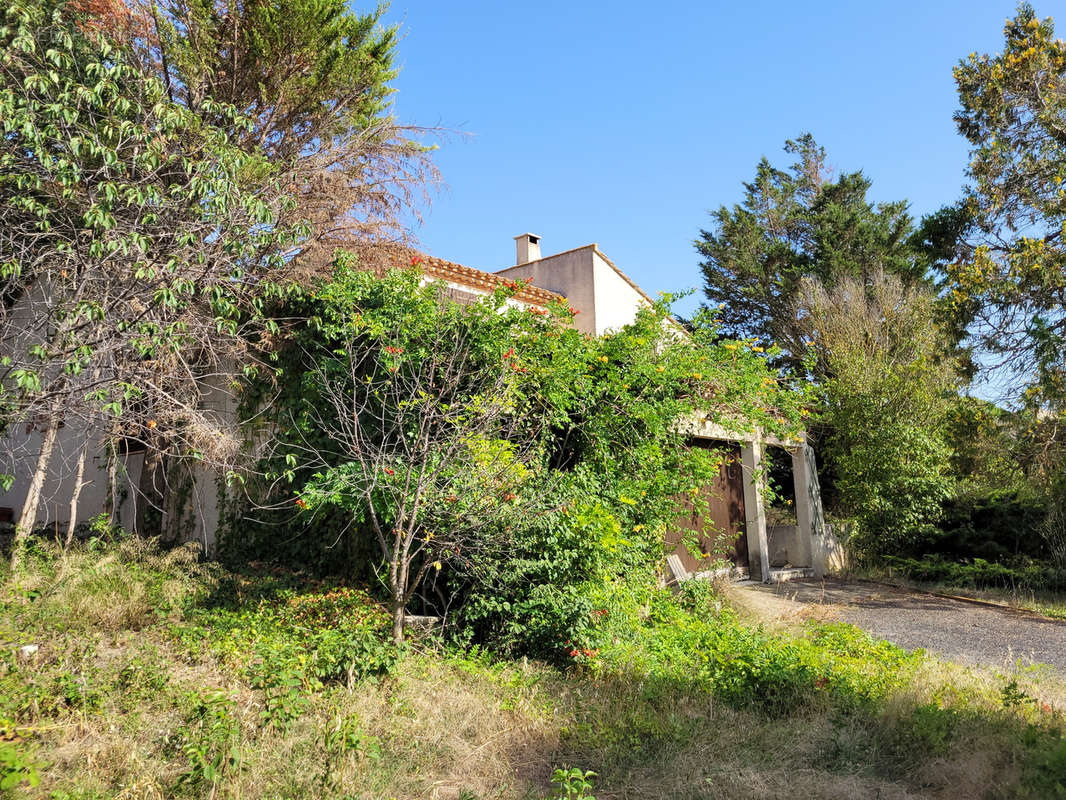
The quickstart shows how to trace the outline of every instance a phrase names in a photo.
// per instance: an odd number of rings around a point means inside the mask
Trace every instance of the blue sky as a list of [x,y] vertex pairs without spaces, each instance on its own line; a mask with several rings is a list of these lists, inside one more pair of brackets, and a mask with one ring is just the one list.
[[[394,0],[385,19],[402,24],[395,110],[401,121],[465,132],[444,142],[436,158],[445,183],[415,234],[426,252],[489,271],[513,264],[513,236],[528,230],[542,236],[545,255],[593,242],[649,292],[699,286],[698,259],[692,245],[711,208],[736,202],[762,154],[781,166],[790,163],[781,149],[784,140],[809,130],[827,150],[830,163],[842,170],[863,169],[873,181],[873,200],[910,199],[915,217],[956,199],[963,181],[967,150],[951,119],[957,104],[951,68],[971,51],[993,52],[1001,48],[1003,21],[1015,11],[1014,3],[977,0],[881,3],[751,1],[743,3],[555,3],[434,2]],[[1058,8],[1037,2],[1038,15],[1056,15]]]

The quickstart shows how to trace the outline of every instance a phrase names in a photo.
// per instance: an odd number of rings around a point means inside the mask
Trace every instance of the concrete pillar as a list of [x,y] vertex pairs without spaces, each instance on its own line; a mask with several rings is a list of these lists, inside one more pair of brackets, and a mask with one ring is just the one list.
[[825,572],[823,537],[825,523],[820,494],[814,450],[805,441],[792,451],[792,461],[797,521],[797,558],[804,558],[804,564],[813,568],[820,578]]
[[747,542],[749,559],[749,574],[752,580],[769,582],[770,578],[769,553],[764,502],[765,475],[763,469],[764,444],[758,440],[742,445],[742,459]]

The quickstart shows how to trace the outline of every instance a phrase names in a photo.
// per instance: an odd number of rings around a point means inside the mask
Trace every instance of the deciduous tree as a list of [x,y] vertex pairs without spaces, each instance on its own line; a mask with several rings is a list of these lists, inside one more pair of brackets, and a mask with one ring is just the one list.
[[860,556],[875,556],[910,546],[928,534],[953,486],[947,462],[950,452],[944,438],[947,412],[955,391],[956,379],[943,334],[936,320],[936,297],[925,287],[906,287],[898,276],[874,274],[862,279],[847,276],[830,288],[810,278],[801,283],[795,312],[827,372],[821,387],[824,399],[822,417],[829,431],[824,452],[832,461],[843,508],[861,524],[861,538],[853,543]]
[[393,617],[393,638],[403,641],[405,608],[428,574],[447,566],[463,571],[498,546],[506,520],[532,511],[539,498],[525,486],[541,452],[538,421],[523,415],[515,378],[529,363],[519,351],[520,339],[511,335],[516,311],[506,312],[502,295],[466,306],[447,301],[436,285],[420,286],[418,273],[395,273],[383,279],[353,269],[345,255],[330,282],[316,289],[319,313],[311,319],[315,335],[304,340],[309,371],[303,376],[303,398],[287,427],[299,436],[286,438],[304,468],[317,470],[295,502],[310,509],[333,504],[352,514],[352,524],[367,530],[380,547]]
[[17,524],[13,563],[18,562],[24,540],[34,526],[41,488],[50,468],[58,429],[65,423],[141,439],[152,445],[159,435],[173,454],[221,465],[230,463],[238,447],[223,418],[199,402],[209,392],[223,392],[247,362],[247,344],[262,323],[261,300],[270,287],[286,235],[276,222],[286,198],[263,165],[264,159],[233,146],[226,129],[245,125],[232,109],[205,99],[202,108],[228,124],[219,128],[189,108],[170,102],[163,84],[140,71],[123,53],[62,2],[8,2],[0,29],[0,316],[0,405],[7,433],[22,425],[41,432],[30,489]]

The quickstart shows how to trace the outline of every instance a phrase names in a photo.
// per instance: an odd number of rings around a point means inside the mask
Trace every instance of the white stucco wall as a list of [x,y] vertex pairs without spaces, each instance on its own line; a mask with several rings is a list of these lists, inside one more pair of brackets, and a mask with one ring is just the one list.
[[514,280],[525,280],[536,286],[558,293],[578,312],[573,324],[581,331],[596,336],[618,329],[632,321],[641,305],[648,302],[644,295],[625,278],[597,248],[594,243],[586,246],[555,255],[543,257],[539,260],[501,270],[496,273]]
[[648,304],[647,299],[597,250],[593,250],[593,274],[595,305],[595,335],[599,336],[610,331],[617,330],[630,323],[634,320],[640,307]]
[[[70,414],[58,432],[38,511],[37,525],[54,529],[58,523],[60,537],[65,536],[79,453],[86,437],[90,438],[83,478],[84,484],[79,498],[78,521],[84,521],[103,512],[108,490],[107,457],[99,442],[99,434],[88,431],[93,423],[83,417]],[[16,425],[0,437],[0,473],[12,474],[15,480],[9,490],[0,492],[0,508],[17,520],[22,509],[40,449],[42,437],[38,431],[28,431],[24,425]],[[49,304],[48,287],[38,282],[14,304],[5,320],[4,338],[0,342],[0,355],[24,354],[32,345],[44,342],[48,328],[34,328],[34,322],[41,322],[34,313],[34,308]],[[124,490],[130,481],[136,486],[143,458],[140,453],[120,457],[119,472],[120,494],[129,494]],[[129,501],[117,510],[124,523],[132,522],[133,516]]]
[[[104,511],[108,493],[107,452],[101,440],[104,422],[98,419],[91,425],[87,419],[72,417],[58,431],[37,515],[36,526],[58,531],[61,538],[65,537],[70,515],[70,500],[73,494],[79,452],[87,437],[89,443],[83,479],[84,483],[78,502],[76,523],[85,523]],[[183,524],[177,532],[180,541],[199,541],[209,555],[214,552],[219,515],[218,489],[220,475],[216,470],[198,466],[192,466],[193,479],[182,515]],[[0,508],[10,509],[13,521],[17,521],[25,501],[41,442],[41,433],[17,428],[6,437],[0,437],[0,471],[15,475],[9,491],[0,491]],[[128,530],[133,530],[139,504],[144,502],[137,492],[144,459],[142,451],[119,457],[117,522]],[[236,419],[236,398],[219,383],[211,388],[202,403],[203,408],[223,421]]]
[[[38,512],[37,525],[54,528],[58,522],[60,535],[65,537],[71,499],[75,481],[75,470],[79,452],[86,435],[84,422],[74,419],[59,430]],[[6,455],[1,471],[10,471],[16,477],[8,492],[0,492],[0,507],[11,508],[14,520],[18,519],[28,490],[41,441],[40,433],[13,432],[10,436],[0,439],[0,451]],[[82,523],[103,512],[108,490],[107,456],[98,441],[90,441],[83,478],[85,482],[79,500],[77,520]],[[122,525],[131,525],[135,516],[134,497],[130,487],[137,485],[143,460],[141,452],[119,458],[119,493],[128,496],[117,512]]]

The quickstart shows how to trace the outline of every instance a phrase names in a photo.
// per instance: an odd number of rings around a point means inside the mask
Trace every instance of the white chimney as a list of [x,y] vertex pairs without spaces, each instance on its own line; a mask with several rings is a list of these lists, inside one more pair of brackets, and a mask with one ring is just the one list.
[[516,243],[516,265],[520,265],[535,261],[540,260],[541,256],[540,247],[540,237],[530,233],[525,233],[515,237]]

